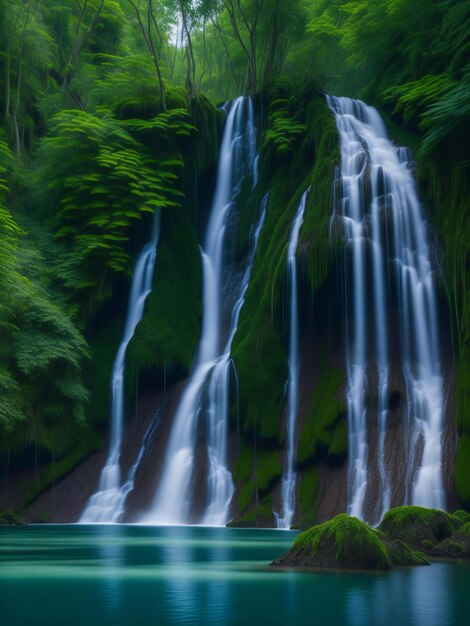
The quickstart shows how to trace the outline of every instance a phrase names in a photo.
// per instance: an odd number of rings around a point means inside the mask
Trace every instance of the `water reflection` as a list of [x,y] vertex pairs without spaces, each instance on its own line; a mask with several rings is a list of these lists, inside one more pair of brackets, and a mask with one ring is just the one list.
[[414,625],[419,626],[446,626],[451,624],[452,602],[452,590],[449,579],[449,570],[444,563],[435,563],[431,567],[421,568],[414,568],[410,573],[410,579],[412,594],[411,598],[415,613]]
[[[230,608],[230,586],[229,581],[226,576],[214,576],[209,582],[207,590],[207,596],[204,603],[203,619],[202,623],[206,623],[216,624],[223,623],[231,613]],[[220,535],[219,529],[214,529],[208,531],[216,541],[209,550],[208,554],[208,558],[211,567],[223,574],[223,569],[227,570],[235,560],[235,555],[232,554],[233,548],[228,544],[218,542]]]
[[266,565],[289,547],[295,535],[289,531],[264,531],[189,527],[163,528],[118,526],[55,528],[0,529],[0,623],[10,626],[55,626],[59,624],[69,626],[186,626],[290,626],[310,624],[314,626],[461,626],[468,623],[467,607],[470,584],[470,564],[435,563],[430,567],[404,568],[377,574],[358,572],[301,572],[273,570]]
[[124,535],[125,529],[119,525],[109,525],[105,526],[97,526],[97,533],[101,540],[98,546],[98,563],[101,569],[101,582],[103,590],[104,608],[106,609],[106,613],[117,621],[120,615],[122,586],[122,571],[124,564],[123,551],[126,544]]
[[165,588],[165,601],[168,605],[169,612],[175,623],[180,624],[190,623],[191,619],[197,614],[198,605],[195,587],[194,569],[195,565],[195,548],[190,541],[193,528],[180,526],[182,527],[165,527],[161,529],[165,539],[171,539],[163,542],[158,550],[158,560],[164,565],[165,571],[169,574],[165,578],[164,584]]
[[357,574],[357,584],[349,588],[345,605],[344,622],[350,626],[361,626],[381,624],[383,626],[396,626],[397,624],[409,626],[451,626],[458,623],[452,620],[452,588],[449,578],[449,572],[453,570],[446,563],[435,563],[430,567],[418,567],[398,570],[373,576],[364,574]]

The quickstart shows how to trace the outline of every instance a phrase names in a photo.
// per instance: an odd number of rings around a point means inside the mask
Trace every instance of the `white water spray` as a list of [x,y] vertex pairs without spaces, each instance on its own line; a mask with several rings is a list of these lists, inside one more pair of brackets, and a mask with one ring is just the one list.
[[[388,264],[394,265],[400,314],[402,364],[407,390],[404,435],[408,446],[406,463],[409,469],[406,502],[434,508],[445,508],[442,467],[443,389],[437,331],[437,312],[434,283],[426,232],[426,225],[410,168],[408,152],[395,147],[388,138],[385,127],[377,111],[361,102],[345,98],[328,97],[328,104],[335,114],[341,145],[342,218],[352,266],[352,322],[347,327],[347,405],[349,438],[348,513],[363,519],[368,482],[368,439],[366,403],[368,356],[371,347],[367,345],[368,334],[367,307],[369,293],[367,287],[369,259],[372,267],[374,341],[374,357],[378,380],[378,445],[377,454],[382,516],[391,505],[391,484],[385,461],[388,405],[389,351],[387,292]],[[392,233],[387,233],[388,214],[392,220],[393,242],[390,255],[386,244]]]
[[300,230],[303,222],[305,208],[309,189],[302,195],[293,223],[288,248],[287,262],[288,274],[290,282],[290,326],[288,366],[289,370],[288,389],[287,443],[287,463],[282,479],[281,499],[283,516],[275,514],[278,529],[290,529],[295,511],[295,495],[296,483],[295,460],[296,455],[295,444],[295,430],[298,406],[299,358],[298,302],[297,267],[296,255]]
[[124,380],[125,358],[128,345],[133,336],[137,325],[143,316],[145,301],[151,291],[154,271],[157,247],[160,231],[160,210],[154,214],[151,238],[148,244],[144,246],[137,260],[132,280],[127,315],[123,337],[113,364],[111,387],[112,394],[111,401],[111,436],[108,456],[106,464],[101,473],[98,491],[90,498],[80,518],[79,523],[114,523],[120,520],[124,512],[124,504],[128,492],[127,483],[121,487],[121,479],[120,460],[124,414]]
[[195,366],[190,379],[184,390],[173,420],[173,424],[164,462],[163,471],[151,509],[143,518],[143,523],[158,524],[186,524],[189,520],[192,492],[191,488],[196,450],[196,433],[200,415],[205,410],[206,392],[208,392],[209,464],[209,504],[202,522],[213,525],[224,525],[227,520],[229,506],[233,491],[233,481],[227,466],[228,406],[228,390],[231,342],[236,330],[236,326],[246,287],[242,287],[241,296],[235,302],[231,317],[232,321],[227,338],[224,342],[223,314],[226,309],[222,281],[224,266],[224,248],[230,212],[244,176],[248,172],[257,180],[256,137],[251,99],[240,97],[234,101],[228,114],[221,145],[216,189],[202,254],[203,264],[203,314],[202,333]]

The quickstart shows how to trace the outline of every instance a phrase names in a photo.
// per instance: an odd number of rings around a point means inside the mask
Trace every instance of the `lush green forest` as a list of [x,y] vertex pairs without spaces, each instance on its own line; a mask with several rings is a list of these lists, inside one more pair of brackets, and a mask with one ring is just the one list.
[[[240,256],[246,251],[251,210],[269,188],[270,210],[260,243],[264,252],[257,262],[232,351],[240,381],[240,405],[243,417],[242,442],[233,475],[240,485],[239,509],[243,511],[255,488],[260,509],[272,510],[269,498],[258,500],[281,471],[274,458],[282,442],[278,421],[282,406],[286,366],[280,315],[288,220],[308,182],[316,189],[301,237],[311,294],[321,294],[331,272],[327,233],[332,204],[333,169],[338,160],[337,133],[323,93],[360,97],[380,109],[395,140],[415,150],[417,178],[442,252],[441,292],[449,307],[455,356],[455,417],[459,440],[454,484],[460,500],[470,504],[470,203],[470,61],[470,4],[462,0],[290,0],[24,0],[0,1],[0,454],[11,463],[39,463],[42,469],[24,497],[24,504],[103,443],[107,431],[110,370],[122,330],[133,260],[145,241],[153,211],[162,209],[163,223],[153,290],[127,355],[128,406],[152,376],[162,387],[178,381],[189,371],[198,342],[201,316],[201,268],[199,248],[213,186],[223,117],[218,105],[240,94],[251,94],[256,102],[261,151],[260,186],[241,217]],[[314,392],[312,403],[321,406],[322,421],[308,421],[299,443],[299,457],[306,467],[304,479],[313,489],[318,479],[313,463],[327,456],[335,462],[346,453],[344,408],[336,394],[343,375],[324,357],[324,372]],[[259,443],[255,487],[251,484],[253,438]],[[305,518],[316,518],[307,500],[303,505]],[[263,361],[263,369],[253,369],[254,361]]]

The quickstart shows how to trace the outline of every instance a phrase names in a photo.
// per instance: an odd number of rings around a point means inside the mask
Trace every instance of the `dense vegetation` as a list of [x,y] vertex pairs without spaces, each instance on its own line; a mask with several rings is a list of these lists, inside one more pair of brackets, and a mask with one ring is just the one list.
[[[315,192],[309,200],[302,237],[303,277],[311,298],[322,291],[332,271],[327,237],[333,170],[338,158],[335,128],[323,97],[324,90],[362,98],[381,108],[398,140],[416,149],[417,173],[443,248],[442,288],[451,307],[456,358],[456,423],[460,435],[455,487],[461,500],[470,504],[470,394],[469,159],[467,146],[470,106],[470,6],[462,0],[359,0],[291,0],[66,0],[44,3],[37,0],[16,0],[0,4],[0,331],[0,454],[7,458],[28,454],[35,462],[62,464],[52,473],[48,467],[30,497],[100,444],[100,435],[106,432],[109,372],[122,329],[133,259],[146,237],[154,210],[162,210],[163,224],[155,282],[157,297],[149,297],[147,312],[128,350],[129,400],[135,393],[135,379],[152,371],[159,383],[177,381],[190,368],[200,330],[200,259],[199,248],[217,155],[221,118],[215,105],[244,91],[255,95],[260,127],[261,162],[259,194],[247,202],[243,225],[266,190],[271,189],[268,216],[234,347],[234,357],[239,373],[243,438],[235,470],[240,513],[251,507],[250,517],[271,515],[270,487],[280,477],[279,452],[284,437],[280,424],[286,366],[282,295],[288,226],[301,194],[310,183]],[[322,411],[310,412],[299,443],[299,459],[305,469],[303,483],[314,491],[318,480],[315,464],[321,459],[336,463],[347,453],[344,408],[338,393],[343,377],[325,353],[322,357],[324,377],[319,380],[310,402]],[[313,499],[300,497],[305,518],[315,519]]]

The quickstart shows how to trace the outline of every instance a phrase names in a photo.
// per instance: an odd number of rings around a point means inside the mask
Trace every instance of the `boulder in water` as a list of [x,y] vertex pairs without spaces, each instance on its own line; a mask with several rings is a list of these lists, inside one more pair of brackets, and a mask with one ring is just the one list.
[[332,520],[311,528],[298,536],[292,548],[278,559],[271,564],[275,566],[286,567],[331,568],[374,570],[386,570],[395,565],[423,565],[428,563],[424,555],[413,551],[410,547],[399,541],[390,540],[381,532],[370,527],[363,522],[346,514],[340,514]]
[[417,506],[400,506],[389,511],[384,517],[378,528],[392,541],[398,540],[403,542],[415,550],[419,550],[425,553],[430,553],[433,548],[443,540],[450,537],[464,523],[457,516],[435,509],[429,509]]
[[444,539],[428,553],[432,556],[451,558],[470,558],[470,522],[467,522],[462,526],[448,538]]

